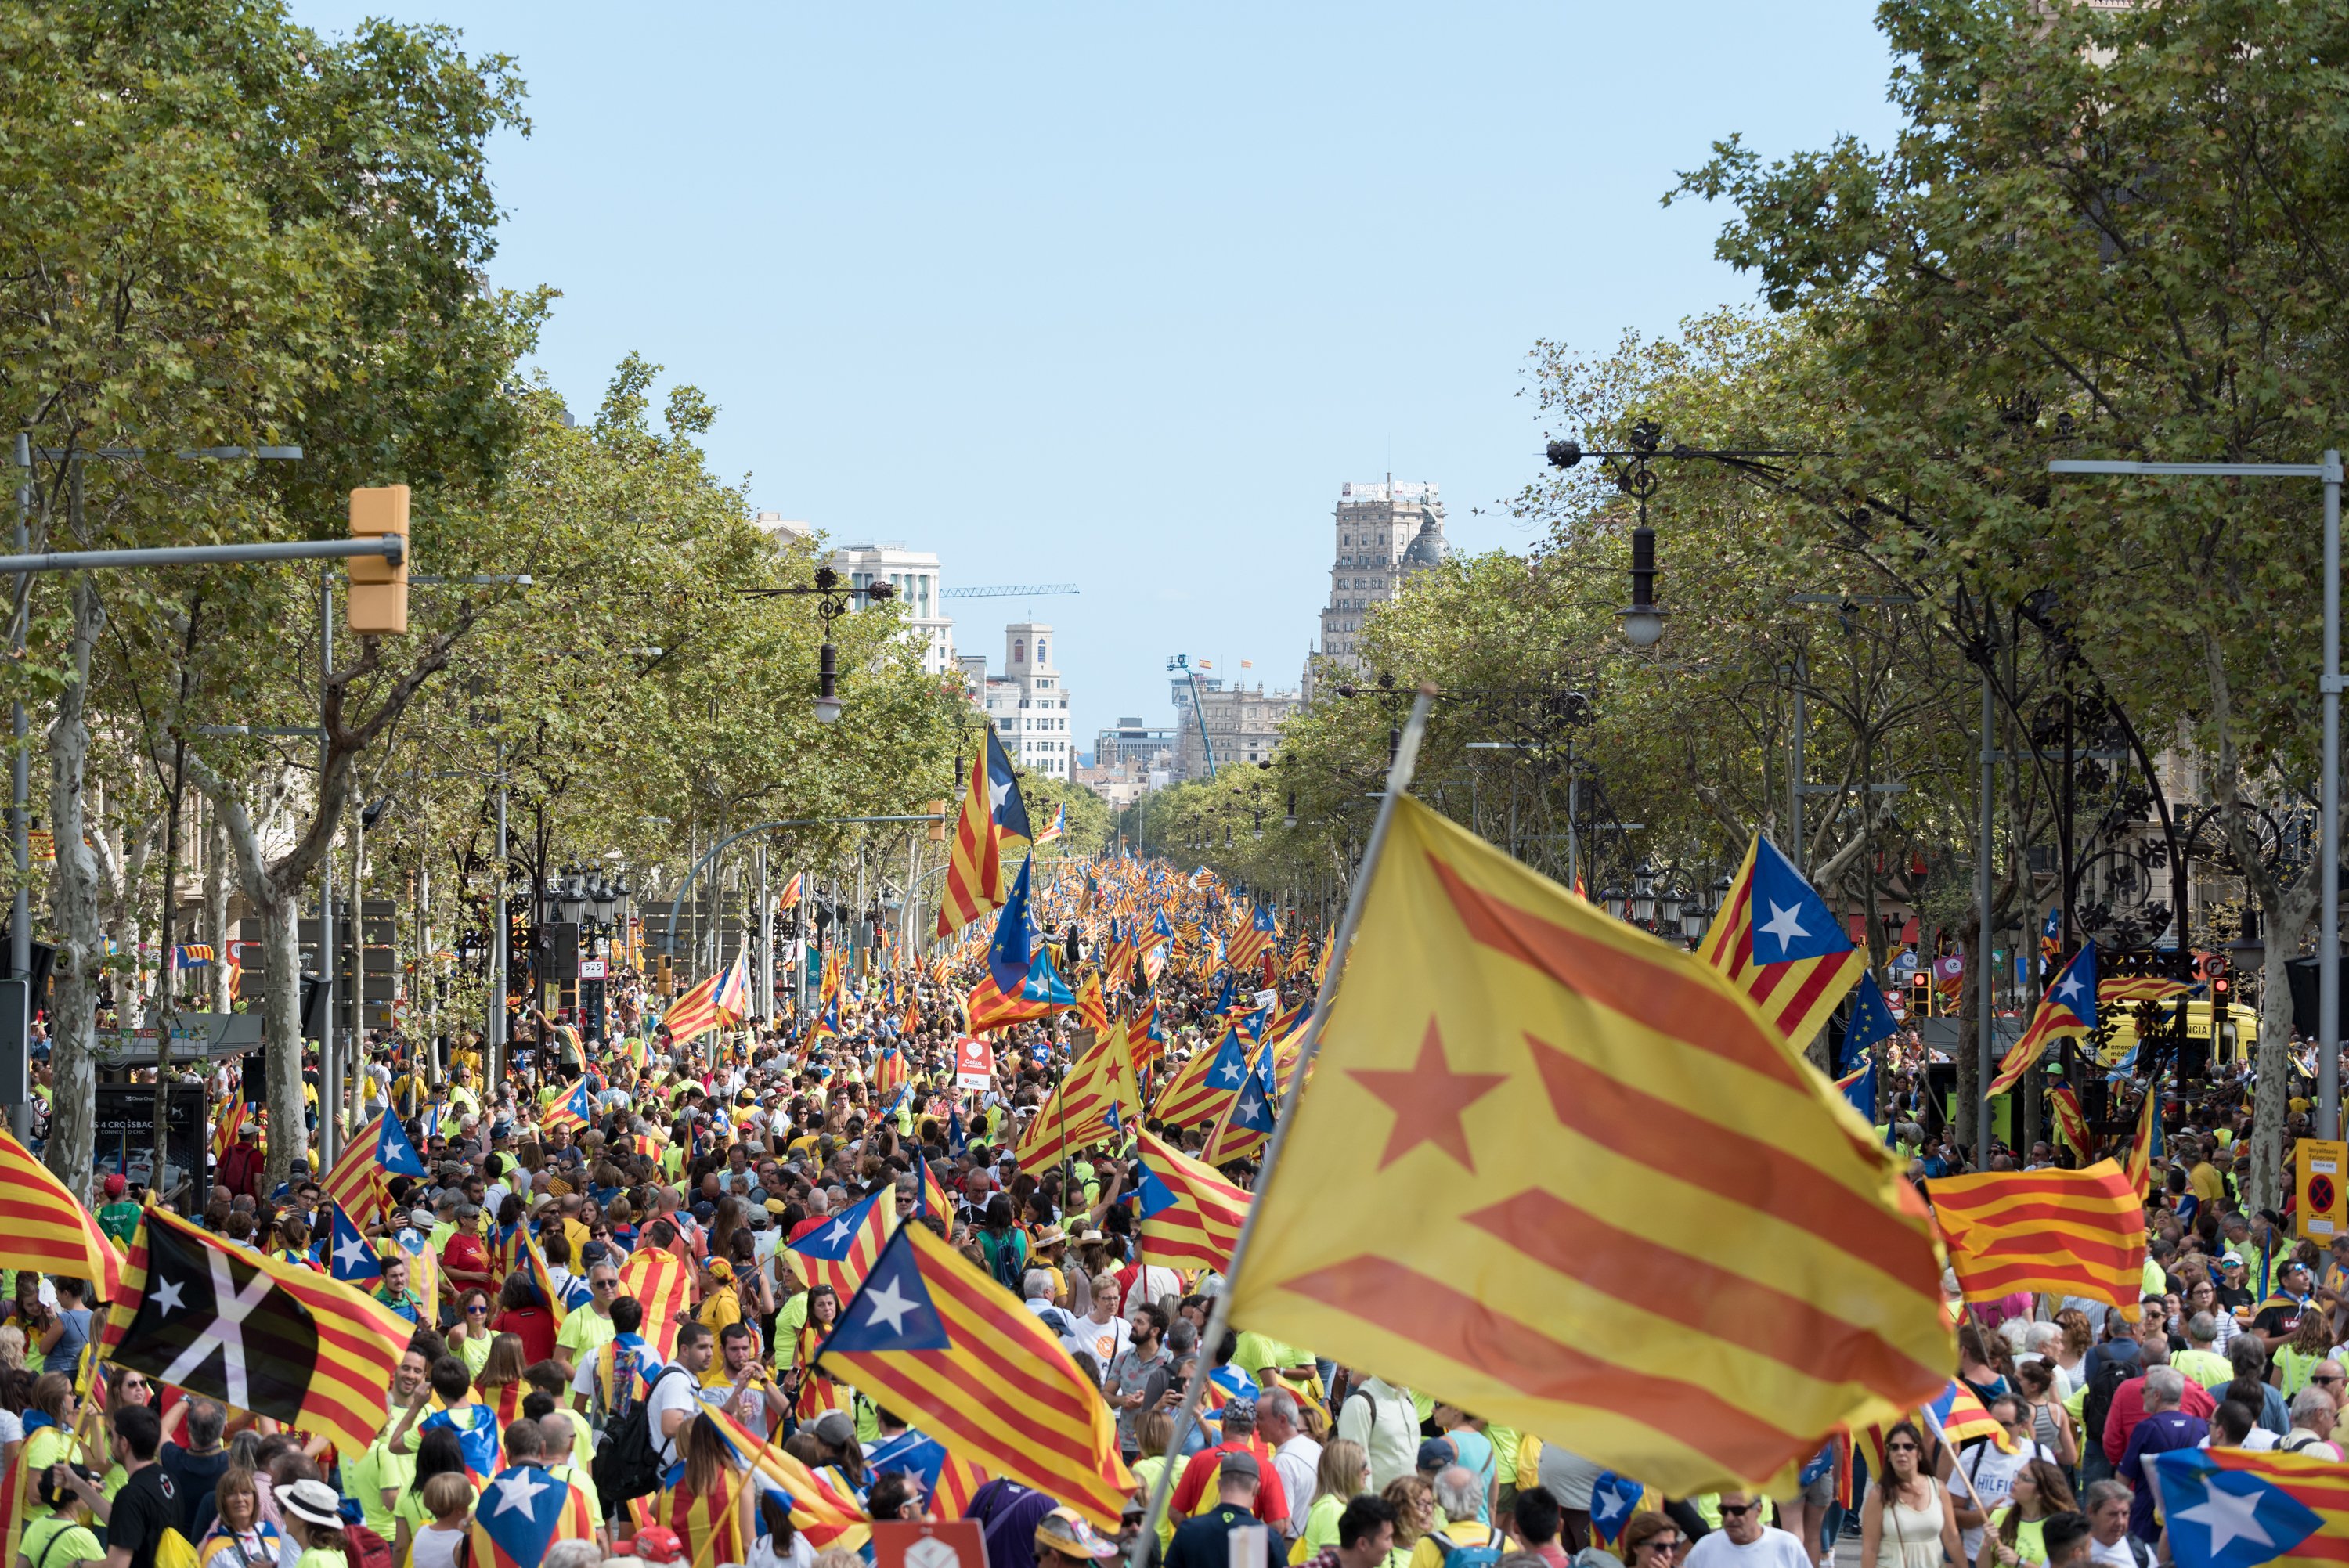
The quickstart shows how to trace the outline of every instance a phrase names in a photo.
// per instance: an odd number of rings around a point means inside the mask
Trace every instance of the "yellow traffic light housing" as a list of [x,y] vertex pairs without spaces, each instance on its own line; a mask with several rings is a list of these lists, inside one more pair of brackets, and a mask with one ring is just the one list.
[[403,635],[408,630],[407,603],[409,577],[405,542],[409,533],[409,486],[402,485],[355,489],[350,492],[349,528],[353,539],[378,539],[397,533],[403,541],[402,559],[397,564],[374,555],[355,557],[349,561],[347,616],[349,631],[356,635]]
[[935,820],[927,824],[926,830],[927,841],[934,842],[942,842],[947,838],[947,815],[950,803],[944,799],[934,799],[926,803],[926,811]]

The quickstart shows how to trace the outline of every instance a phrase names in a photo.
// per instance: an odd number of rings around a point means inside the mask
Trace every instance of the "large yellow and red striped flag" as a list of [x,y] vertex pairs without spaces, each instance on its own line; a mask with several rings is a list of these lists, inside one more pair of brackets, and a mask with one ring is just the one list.
[[670,1036],[672,1047],[681,1047],[701,1035],[719,1026],[720,1021],[716,994],[722,976],[714,975],[700,981],[673,1002],[666,1011],[661,1021]]
[[1787,1482],[1835,1427],[1884,1424],[1944,1390],[1954,1351],[1930,1215],[1885,1149],[1740,988],[1694,956],[1617,922],[1414,801],[1397,801],[1312,1078],[1298,1100],[1283,1155],[1256,1195],[1254,1239],[1230,1279],[1232,1321],[1444,1398],[1675,1495]]
[[1112,1027],[1103,995],[1101,975],[1096,971],[1087,975],[1077,989],[1077,1010],[1080,1022],[1098,1035],[1105,1035]]
[[1123,1031],[1112,1029],[1099,1036],[1086,1053],[1070,1067],[1061,1084],[1022,1133],[1015,1148],[1020,1169],[1038,1177],[1078,1150],[1112,1136],[1110,1115],[1113,1107],[1127,1128],[1138,1125],[1142,1118],[1140,1095]]
[[1705,962],[1753,1001],[1763,1015],[1799,1050],[1808,1045],[1866,968],[1866,959],[1821,899],[1782,852],[1756,833],[1736,874],[1731,890],[1697,950]]
[[2337,1568],[2349,1559],[2349,1471],[2340,1462],[2319,1455],[2220,1448],[2183,1449],[2149,1457],[2147,1468],[2157,1490],[2175,1563],[2211,1568],[2235,1568],[2240,1564],[2271,1564],[2275,1568]]
[[2019,1291],[2104,1300],[2134,1319],[2141,1295],[2147,1246],[2143,1206],[2122,1168],[2107,1159],[2078,1171],[1993,1171],[1929,1181],[1926,1191],[1966,1300],[1996,1300]]
[[100,1358],[145,1373],[150,1378],[324,1438],[352,1454],[366,1449],[383,1425],[383,1399],[415,1328],[364,1293],[305,1265],[291,1264],[212,1237],[184,1219],[150,1205],[142,1217],[98,1341]]
[[1171,1265],[1206,1267],[1222,1274],[1228,1271],[1233,1249],[1249,1204],[1249,1195],[1209,1166],[1191,1158],[1144,1129],[1139,1135],[1140,1251],[1146,1260]]
[[78,1277],[91,1284],[93,1302],[111,1301],[120,1276],[121,1260],[90,1212],[52,1171],[4,1128],[0,1128],[0,1267]]
[[347,1138],[322,1182],[326,1196],[336,1202],[363,1232],[369,1222],[383,1218],[388,1207],[388,1185],[379,1155],[381,1114],[378,1115]]
[[990,1473],[1049,1493],[1103,1529],[1114,1531],[1133,1480],[1120,1458],[1115,1424],[1095,1382],[1078,1369],[1059,1340],[1025,1305],[923,1225],[900,1225],[819,1353],[815,1365],[916,1426],[951,1453]]
[[657,1350],[664,1362],[675,1359],[678,1312],[688,1307],[691,1279],[686,1265],[671,1253],[653,1245],[640,1244],[619,1268],[618,1295],[635,1297],[645,1310],[640,1334]]
[[994,818],[986,747],[981,745],[974,754],[969,779],[955,828],[935,932],[936,937],[946,938],[1004,903],[1007,891],[1001,856],[1001,834]]

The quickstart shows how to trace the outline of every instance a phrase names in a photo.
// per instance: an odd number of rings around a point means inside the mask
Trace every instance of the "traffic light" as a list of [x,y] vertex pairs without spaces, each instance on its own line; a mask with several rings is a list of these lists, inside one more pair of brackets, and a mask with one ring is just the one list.
[[947,838],[947,816],[949,802],[944,799],[935,799],[926,803],[926,810],[936,819],[926,827],[926,837],[930,842],[942,842]]
[[377,539],[396,534],[403,540],[403,555],[397,565],[378,556],[355,556],[349,560],[347,612],[348,628],[355,635],[402,635],[407,632],[408,569],[405,542],[409,533],[409,487],[403,485],[355,489],[350,492],[349,528],[353,539]]
[[1911,999],[1910,1011],[1918,1017],[1930,1017],[1932,1014],[1931,1003],[1933,995],[1931,978],[1927,971],[1921,968],[1910,977]]

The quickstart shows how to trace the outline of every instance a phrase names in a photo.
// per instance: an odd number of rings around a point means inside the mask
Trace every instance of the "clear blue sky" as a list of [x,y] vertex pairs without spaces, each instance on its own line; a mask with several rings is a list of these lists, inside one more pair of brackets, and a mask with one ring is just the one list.
[[[1887,57],[1866,4],[1341,5],[522,4],[514,0],[293,0],[298,19],[334,31],[371,12],[460,26],[469,46],[520,57],[535,130],[496,145],[492,172],[509,214],[495,280],[562,290],[541,361],[583,414],[630,349],[702,387],[721,408],[709,449],[761,507],[815,522],[840,542],[883,538],[939,552],[949,584],[1078,582],[1083,593],[1034,603],[1055,626],[1080,748],[1121,713],[1167,722],[1166,656],[1181,651],[1293,686],[1325,598],[1338,486],[1385,474],[1441,483],[1457,546],[1524,548],[1506,505],[1541,462],[1523,371],[1537,337],[1604,350],[1628,327],[1650,333],[1753,290],[1710,256],[1719,213],[1657,199],[1731,129],[1771,155],[1850,133],[1888,139]],[[1001,661],[1001,626],[1025,607],[1000,600],[959,603],[957,643]]]

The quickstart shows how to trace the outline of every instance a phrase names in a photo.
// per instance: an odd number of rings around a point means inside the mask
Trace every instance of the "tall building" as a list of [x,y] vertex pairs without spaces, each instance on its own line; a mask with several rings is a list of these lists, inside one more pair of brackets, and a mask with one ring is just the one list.
[[1278,746],[1280,728],[1302,704],[1302,696],[1297,692],[1267,691],[1263,686],[1226,685],[1217,677],[1198,677],[1195,709],[1192,679],[1178,677],[1170,683],[1174,712],[1175,774],[1184,780],[1208,778],[1210,746],[1216,769],[1269,760]]
[[976,701],[996,728],[1004,749],[1018,768],[1066,780],[1073,780],[1076,753],[1071,742],[1071,697],[1050,655],[1057,639],[1050,625],[1030,622],[1006,626],[1004,674],[988,675],[984,655],[964,655],[954,661],[968,679]]
[[896,603],[903,606],[909,631],[922,644],[924,671],[940,675],[956,667],[952,618],[943,611],[940,559],[935,552],[911,551],[896,543],[863,543],[841,547],[833,557],[833,568],[857,588],[884,581],[891,584]]
[[1329,603],[1320,618],[1322,655],[1360,669],[1359,636],[1370,608],[1395,598],[1409,573],[1440,563],[1450,551],[1444,534],[1444,510],[1435,483],[1396,482],[1390,477],[1383,482],[1343,484],[1334,511],[1333,559]]
[[1129,806],[1147,792],[1168,786],[1174,777],[1176,745],[1173,729],[1147,727],[1141,717],[1121,717],[1114,728],[1099,729],[1090,764],[1081,758],[1074,781],[1087,787],[1118,810]]

